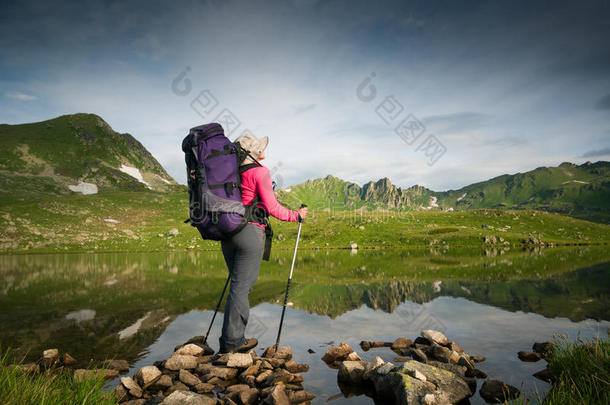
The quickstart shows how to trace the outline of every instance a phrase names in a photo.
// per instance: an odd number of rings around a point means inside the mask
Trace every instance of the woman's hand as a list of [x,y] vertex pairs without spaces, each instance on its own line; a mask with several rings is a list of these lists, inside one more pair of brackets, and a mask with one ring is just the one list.
[[297,210],[297,211],[301,218],[304,219],[307,217],[308,213],[308,208],[306,207],[304,207]]

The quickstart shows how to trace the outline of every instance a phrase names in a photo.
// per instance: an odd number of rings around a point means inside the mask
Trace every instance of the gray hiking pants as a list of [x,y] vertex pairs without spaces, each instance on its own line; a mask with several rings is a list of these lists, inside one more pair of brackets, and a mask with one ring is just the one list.
[[231,280],[229,294],[226,302],[222,334],[219,340],[221,349],[227,350],[244,344],[246,340],[244,334],[249,315],[249,295],[258,277],[264,246],[265,237],[264,231],[261,227],[248,223],[241,231],[229,239],[221,241],[222,250]]

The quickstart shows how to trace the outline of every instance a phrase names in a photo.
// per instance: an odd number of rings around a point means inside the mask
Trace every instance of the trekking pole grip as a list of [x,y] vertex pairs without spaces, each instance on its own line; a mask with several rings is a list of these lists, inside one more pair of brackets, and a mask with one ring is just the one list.
[[[305,208],[308,206],[305,204],[301,204],[300,208],[299,209]],[[303,220],[300,215],[299,213],[299,221],[297,222],[301,222],[299,223],[303,222]]]

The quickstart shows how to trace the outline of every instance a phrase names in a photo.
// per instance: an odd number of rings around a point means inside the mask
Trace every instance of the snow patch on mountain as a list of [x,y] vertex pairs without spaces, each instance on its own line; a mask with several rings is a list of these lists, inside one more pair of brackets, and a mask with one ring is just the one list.
[[144,180],[141,173],[139,169],[122,164],[119,170],[129,175],[145,185],[150,189],[152,189],[151,188],[150,184],[145,181]]
[[78,184],[74,185],[68,185],[68,187],[71,191],[75,192],[79,192],[85,195],[96,194],[98,193],[98,190],[97,185],[80,181]]

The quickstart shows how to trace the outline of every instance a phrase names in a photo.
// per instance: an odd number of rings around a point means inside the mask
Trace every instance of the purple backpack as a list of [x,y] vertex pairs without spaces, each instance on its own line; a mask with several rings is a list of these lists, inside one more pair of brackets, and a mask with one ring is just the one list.
[[203,239],[220,240],[225,239],[240,231],[247,224],[246,213],[246,208],[241,201],[239,166],[245,157],[241,149],[229,140],[224,134],[222,126],[217,123],[210,123],[192,128],[183,141],[182,146],[185,156],[187,171],[190,219],[186,221],[198,229]]

